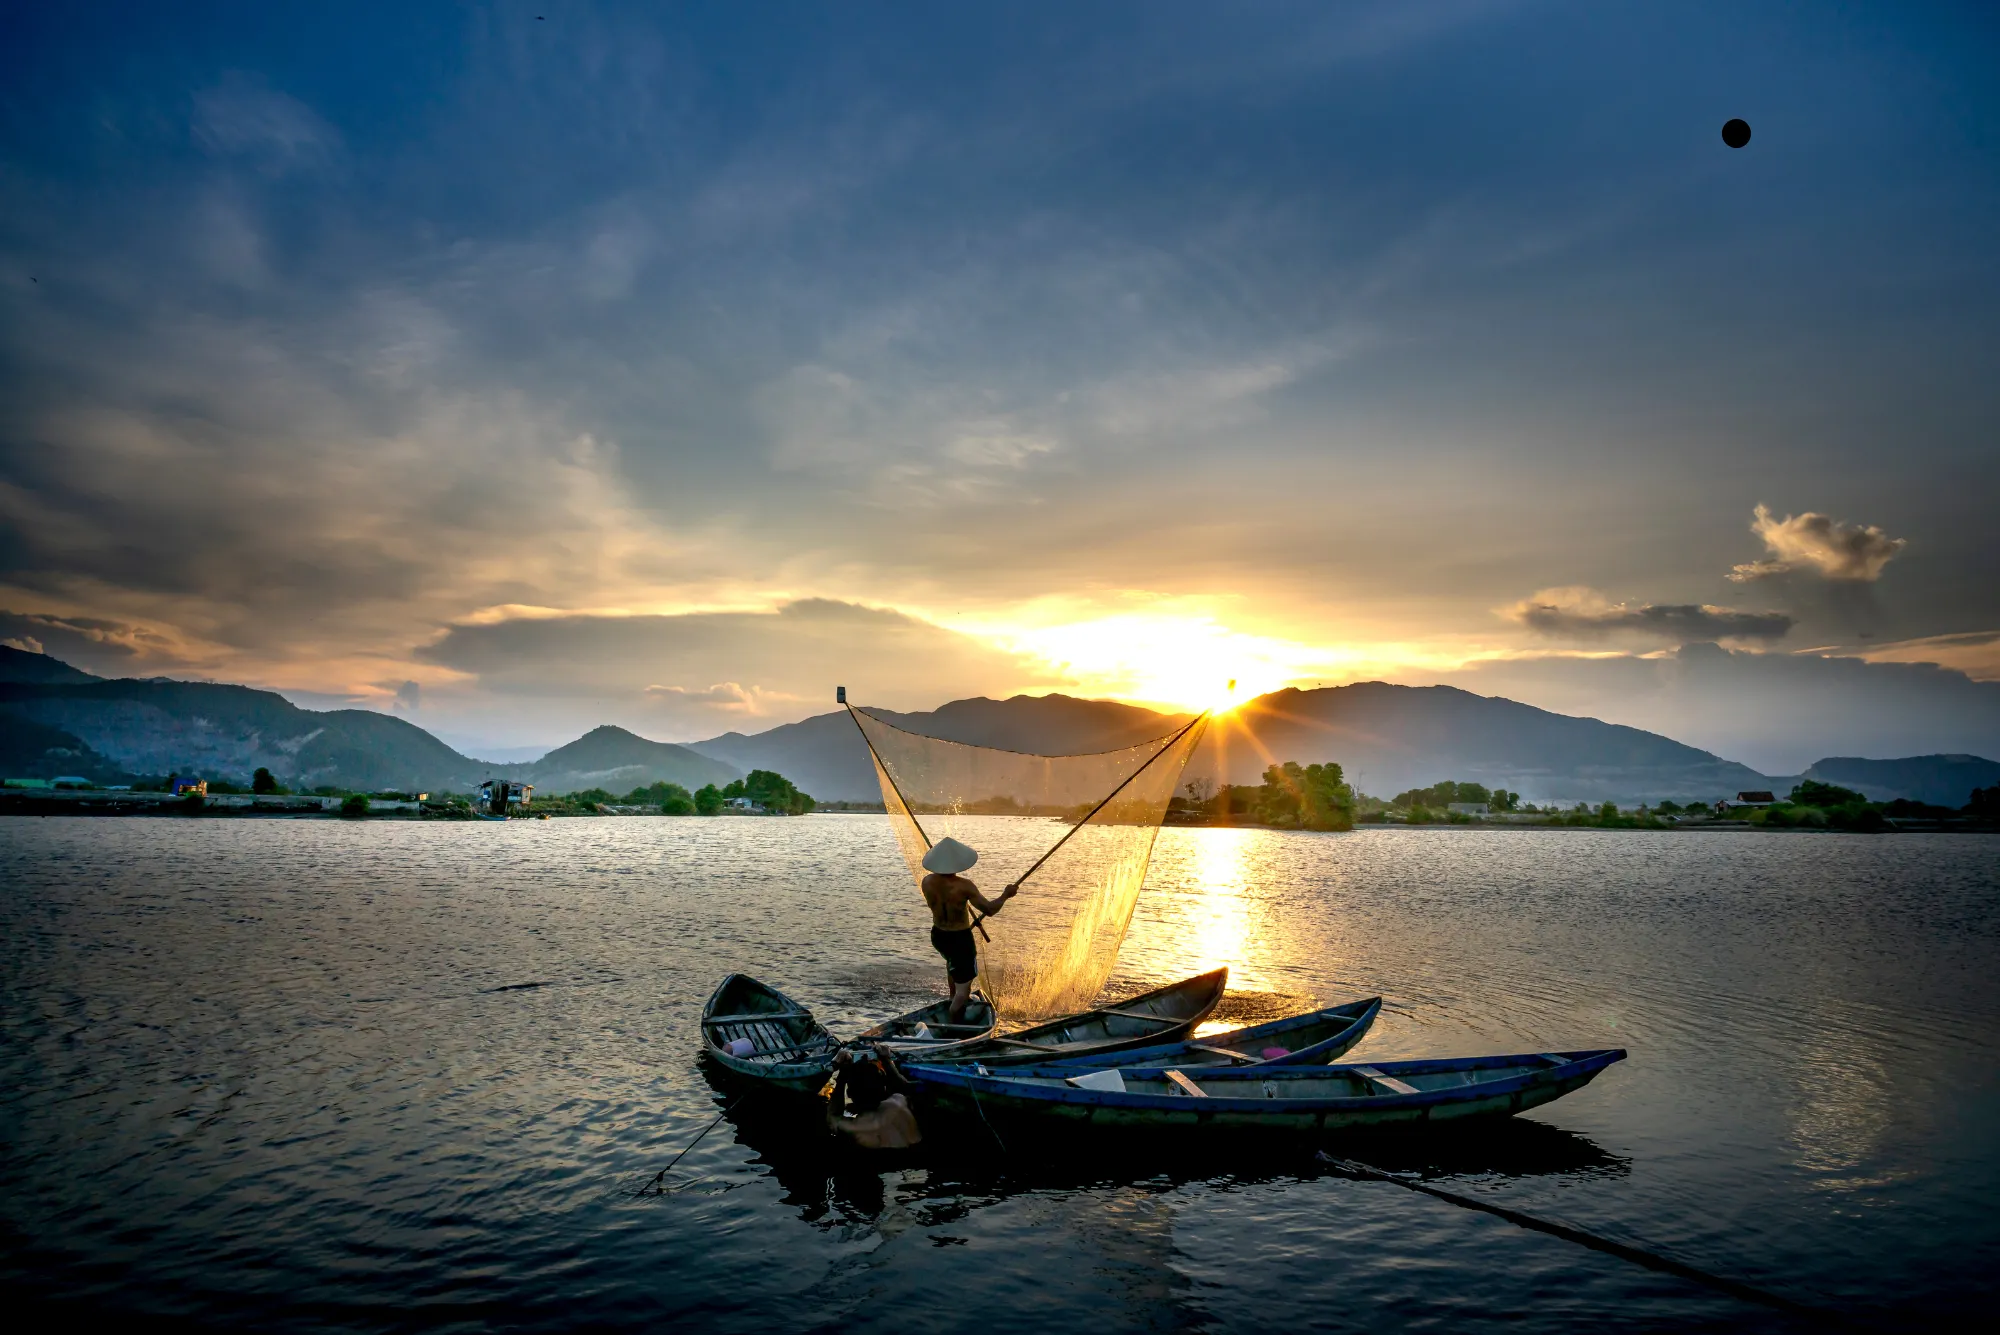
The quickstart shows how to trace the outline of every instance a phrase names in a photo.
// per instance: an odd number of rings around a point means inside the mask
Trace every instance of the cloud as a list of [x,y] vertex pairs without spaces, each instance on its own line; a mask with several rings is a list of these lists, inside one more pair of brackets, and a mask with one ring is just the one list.
[[297,167],[325,164],[341,144],[338,132],[302,102],[244,75],[232,75],[217,86],[195,93],[191,130],[196,143],[215,156],[249,159],[268,175],[280,175]]
[[1545,589],[1505,610],[1504,614],[1545,636],[1588,639],[1630,634],[1676,643],[1725,639],[1774,640],[1785,636],[1795,623],[1792,617],[1776,611],[1748,612],[1705,604],[1645,604],[1613,603],[1595,590],[1582,587]]
[[759,717],[769,714],[773,705],[796,703],[802,698],[792,693],[768,690],[756,685],[747,686],[732,681],[713,684],[705,689],[673,685],[650,685],[645,688],[647,694],[671,697],[690,704],[706,704],[727,712]]
[[1872,582],[1878,579],[1887,563],[1906,546],[1906,539],[1890,538],[1880,527],[1849,524],[1812,511],[1776,520],[1768,507],[1760,503],[1755,507],[1751,528],[1765,543],[1771,554],[1770,558],[1736,565],[1727,578],[1741,584],[1797,570],[1813,571],[1829,581]]
[[111,619],[0,610],[0,643],[34,652],[44,653],[75,666],[102,675],[129,675],[186,666],[202,661],[209,654],[201,647],[170,631]]
[[1937,635],[1873,645],[1857,651],[1858,656],[1873,662],[1928,663],[1959,671],[1977,681],[2000,681],[2000,630]]
[[[538,736],[613,720],[654,735],[706,736],[748,717],[788,722],[832,708],[835,686],[846,685],[855,701],[896,709],[931,708],[945,699],[1065,684],[1029,659],[897,611],[808,598],[765,611],[703,611],[666,615],[541,615],[454,625],[436,642],[418,650],[418,658],[465,676],[449,693],[469,706],[490,709],[503,698],[510,713],[538,718]],[[445,707],[446,689],[432,685],[424,695],[427,710]],[[759,675],[746,683],[746,667]]]

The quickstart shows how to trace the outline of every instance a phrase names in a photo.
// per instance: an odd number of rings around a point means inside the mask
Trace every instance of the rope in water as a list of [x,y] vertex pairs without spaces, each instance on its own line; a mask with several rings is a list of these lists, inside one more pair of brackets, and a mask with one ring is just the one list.
[[639,1194],[643,1195],[650,1191],[657,1193],[666,1174],[689,1152],[747,1096],[747,1092],[731,1100],[714,1119],[697,1134],[695,1138],[674,1157]]
[[1852,1329],[1878,1329],[1873,1325],[1830,1310],[1805,1304],[1736,1280],[1714,1274],[1658,1254],[1476,1198],[1456,1193],[1349,1159],[1336,1158],[1320,1150],[1316,1157],[1342,1175],[1360,1179],[1387,1182],[1469,1209],[1490,1213],[1522,1228],[1546,1233],[1641,1266],[1710,1287],[1742,1300],[1767,1306],[1790,1314]]

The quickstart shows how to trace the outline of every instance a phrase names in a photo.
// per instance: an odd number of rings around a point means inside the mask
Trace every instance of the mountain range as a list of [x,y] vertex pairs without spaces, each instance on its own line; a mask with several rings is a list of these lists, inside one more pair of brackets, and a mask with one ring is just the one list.
[[[405,719],[368,710],[306,711],[276,693],[240,686],[159,679],[100,679],[45,655],[0,646],[0,773],[18,778],[74,774],[101,781],[172,772],[245,779],[261,765],[294,787],[468,791],[485,778],[516,778],[550,794],[599,786],[616,792],[662,780],[693,787],[735,779],[752,768],[777,770],[820,800],[877,801],[880,797],[865,746],[851,720],[839,710],[754,734],[735,732],[684,744],[651,741],[609,724],[527,763],[495,764],[465,756]],[[1385,797],[1448,778],[1506,787],[1535,802],[1708,800],[1755,788],[1783,791],[1803,777],[1855,787],[1878,799],[1903,797],[1957,807],[1973,788],[2000,784],[2000,764],[1970,754],[1885,759],[1827,758],[1797,776],[1771,776],[1658,734],[1445,687],[1410,687],[1370,682],[1332,688],[1273,691],[1217,718],[1189,765],[1189,779],[1253,784],[1272,761],[1339,761],[1356,787]],[[957,700],[924,712],[869,711],[890,724],[944,739],[1047,754],[1117,749],[1174,731],[1189,718],[1125,704],[1051,695]]]

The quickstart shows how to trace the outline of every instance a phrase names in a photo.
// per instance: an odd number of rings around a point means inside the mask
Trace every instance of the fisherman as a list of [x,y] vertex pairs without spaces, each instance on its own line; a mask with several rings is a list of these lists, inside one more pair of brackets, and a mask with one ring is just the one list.
[[977,862],[977,852],[949,835],[937,841],[924,856],[922,864],[927,873],[920,886],[933,917],[931,943],[945,960],[951,993],[949,1017],[952,1024],[962,1024],[978,968],[970,908],[976,907],[987,916],[997,915],[1004,904],[1018,892],[1018,884],[1007,885],[997,899],[982,897],[975,883],[961,875]]
[[[829,1127],[850,1136],[864,1149],[902,1149],[917,1145],[923,1138],[907,1094],[916,1087],[901,1071],[887,1047],[877,1043],[871,1051],[843,1048],[834,1059],[834,1084],[827,1111]],[[843,1115],[851,1106],[854,1116]]]

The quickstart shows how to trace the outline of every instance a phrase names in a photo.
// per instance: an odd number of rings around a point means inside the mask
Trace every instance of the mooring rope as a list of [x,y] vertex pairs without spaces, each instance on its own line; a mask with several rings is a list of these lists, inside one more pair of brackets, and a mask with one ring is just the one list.
[[649,1192],[664,1194],[660,1185],[668,1172],[734,1109],[736,1105],[749,1095],[747,1090],[730,1101],[714,1119],[697,1134],[695,1138],[674,1157],[639,1194],[643,1195]]
[[1851,1329],[1880,1329],[1877,1324],[1799,1302],[1743,1282],[1708,1272],[1659,1254],[1446,1189],[1350,1159],[1336,1158],[1321,1150],[1315,1157],[1345,1177],[1387,1182],[1469,1209],[1490,1213],[1520,1227],[1542,1232],[1644,1267],[1713,1288],[1745,1301],[1763,1305],[1798,1316]]

